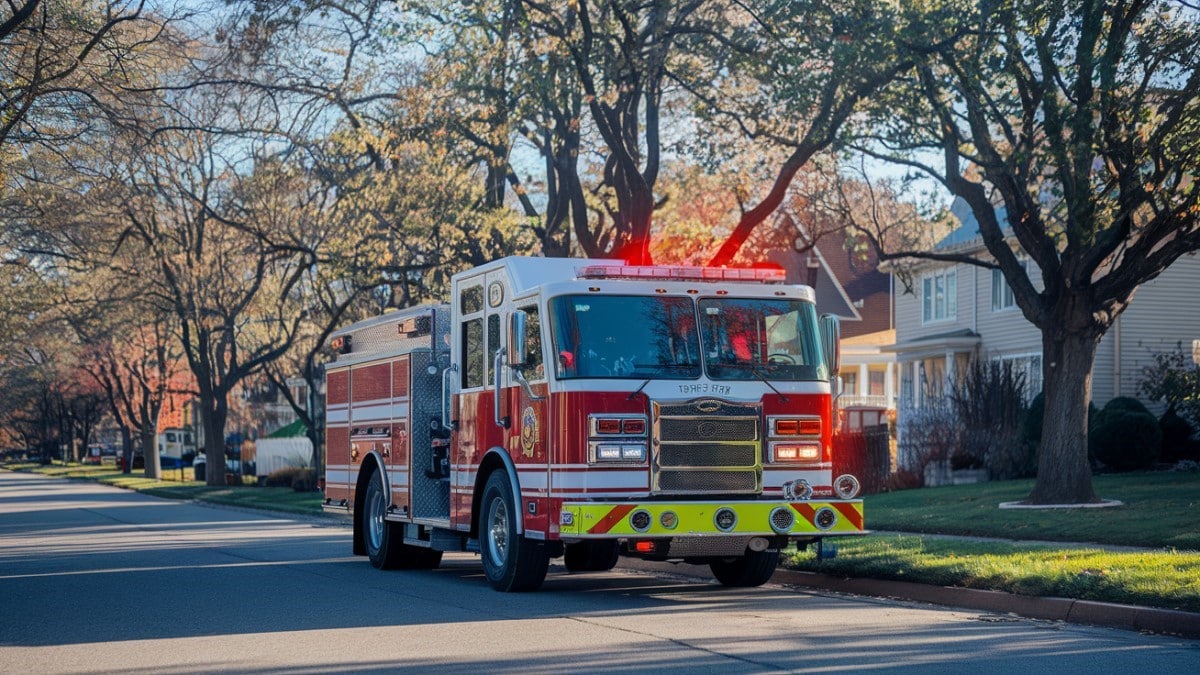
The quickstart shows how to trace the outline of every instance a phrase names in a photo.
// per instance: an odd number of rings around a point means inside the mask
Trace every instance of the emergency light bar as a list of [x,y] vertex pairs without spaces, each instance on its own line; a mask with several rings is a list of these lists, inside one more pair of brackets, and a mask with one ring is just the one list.
[[589,265],[579,269],[578,277],[589,279],[637,279],[691,281],[740,281],[766,283],[784,283],[786,274],[783,269],[757,268],[727,268],[679,266]]

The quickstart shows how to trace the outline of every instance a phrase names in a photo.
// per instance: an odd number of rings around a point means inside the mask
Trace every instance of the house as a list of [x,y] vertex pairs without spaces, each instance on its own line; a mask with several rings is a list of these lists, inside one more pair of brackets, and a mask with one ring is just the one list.
[[[1040,332],[1025,319],[1001,273],[971,265],[922,260],[911,271],[911,290],[895,297],[896,342],[884,349],[896,355],[899,369],[899,422],[902,430],[906,411],[920,410],[945,393],[948,384],[976,358],[1009,362],[1026,376],[1027,395],[1030,399],[1042,390],[1042,349]],[[1190,255],[1182,257],[1155,279],[1143,285],[1099,344],[1092,376],[1093,400],[1100,407],[1116,396],[1137,396],[1144,368],[1152,364],[1155,353],[1174,351],[1181,343],[1186,351],[1200,335],[1200,306],[1195,297],[1200,284],[1200,256]],[[976,221],[961,201],[951,209],[963,224],[935,246],[939,252],[987,256]],[[1035,266],[1030,267],[1035,287],[1042,285]]]

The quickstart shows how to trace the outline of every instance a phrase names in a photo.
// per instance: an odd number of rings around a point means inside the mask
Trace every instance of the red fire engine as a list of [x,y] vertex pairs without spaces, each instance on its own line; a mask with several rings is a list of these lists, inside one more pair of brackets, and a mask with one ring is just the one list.
[[619,261],[513,257],[461,273],[451,279],[451,305],[426,305],[359,322],[332,335],[336,360],[327,366],[325,508],[353,515],[353,550],[379,568],[431,569],[440,564],[443,551],[479,551],[490,584],[502,591],[534,590],[542,584],[551,558],[562,556],[568,571],[611,570],[620,555],[708,564],[721,584],[758,586],[770,578],[783,547],[813,543],[824,536],[863,533],[863,511],[853,476],[832,477],[831,408],[839,331],[836,317],[817,317],[812,288],[784,284],[780,270],[630,266]]

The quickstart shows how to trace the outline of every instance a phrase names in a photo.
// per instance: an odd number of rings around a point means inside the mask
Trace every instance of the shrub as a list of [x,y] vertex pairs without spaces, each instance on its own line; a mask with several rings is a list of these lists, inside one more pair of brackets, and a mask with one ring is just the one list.
[[268,487],[294,487],[297,480],[303,480],[305,477],[305,473],[312,474],[313,470],[306,467],[286,467],[272,472],[267,476],[263,484]]
[[883,491],[888,492],[909,489],[919,488],[923,486],[923,476],[911,471],[901,469],[889,476],[884,484]]
[[1197,444],[1190,439],[1194,431],[1188,422],[1172,410],[1167,410],[1159,420],[1159,425],[1163,436],[1162,460],[1170,462],[1189,459],[1200,459],[1200,456],[1192,456]]
[[294,479],[291,485],[292,489],[297,492],[312,492],[317,490],[317,481],[315,471],[306,467],[301,469]]
[[961,378],[951,389],[950,397],[959,420],[969,429],[994,428],[1014,428],[1018,426],[1024,409],[1025,387],[1025,374],[1015,369],[1012,361],[987,360],[980,358],[974,360]]
[[1200,365],[1193,362],[1191,352],[1185,353],[1182,342],[1178,342],[1173,351],[1154,354],[1154,365],[1142,368],[1143,379],[1139,386],[1139,392],[1149,400],[1166,404],[1168,410],[1175,412],[1200,428]]
[[906,411],[903,424],[902,443],[899,447],[899,465],[923,477],[926,466],[948,460],[951,456],[962,444],[962,427],[952,407],[941,401],[933,400],[919,410]]
[[1044,392],[1039,392],[1034,398],[1023,416],[1019,425],[1019,437],[1022,442],[1032,444],[1036,447],[1040,441],[1042,432],[1045,402],[1044,397]]
[[1132,397],[1120,396],[1112,399],[1107,402],[1104,407],[1104,411],[1113,410],[1120,410],[1150,414],[1150,412],[1142,402]]
[[1156,418],[1151,414],[1106,406],[1097,416],[1089,434],[1089,449],[1094,458],[1115,471],[1129,471],[1148,468],[1156,462],[1162,450],[1162,434]]

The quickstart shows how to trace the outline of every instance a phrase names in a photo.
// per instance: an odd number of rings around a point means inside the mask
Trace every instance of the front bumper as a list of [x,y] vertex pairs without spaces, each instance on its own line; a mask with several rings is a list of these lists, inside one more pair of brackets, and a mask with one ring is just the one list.
[[569,502],[562,505],[559,536],[569,538],[625,538],[711,536],[774,536],[807,537],[860,534],[864,532],[863,505],[861,500],[789,501],[621,502]]

